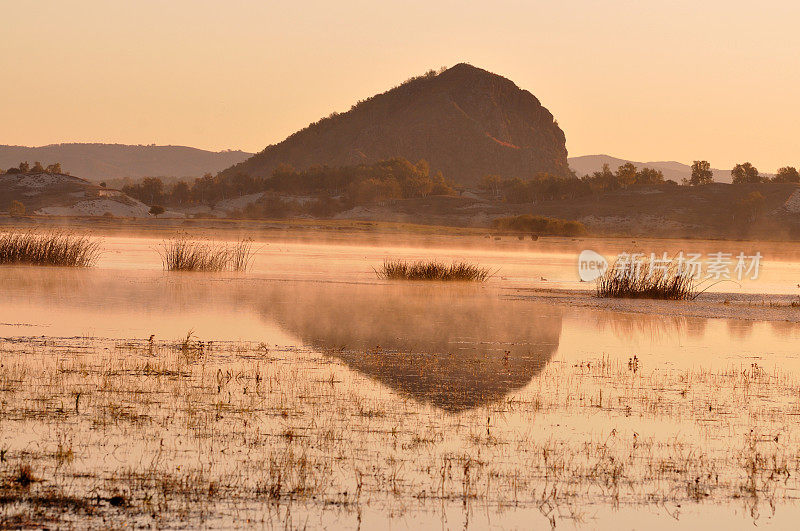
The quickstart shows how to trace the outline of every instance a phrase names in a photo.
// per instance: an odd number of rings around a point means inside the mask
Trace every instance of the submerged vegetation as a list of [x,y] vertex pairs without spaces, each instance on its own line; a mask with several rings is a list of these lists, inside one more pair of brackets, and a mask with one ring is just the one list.
[[410,263],[401,259],[385,261],[381,269],[375,271],[380,278],[392,280],[421,280],[444,281],[471,281],[482,282],[488,279],[490,275],[489,269],[464,262],[454,262],[448,265],[437,261],[418,261]]
[[192,240],[187,235],[182,235],[163,242],[162,247],[158,250],[161,256],[164,269],[170,271],[195,271],[208,272],[231,271],[246,271],[253,258],[252,239],[244,239],[232,244],[226,244],[214,243]]
[[88,236],[61,231],[51,232],[40,232],[31,231],[19,233],[0,233],[0,264],[22,264],[79,267],[88,267],[95,263],[99,255],[99,243]]
[[632,298],[678,300],[685,300],[694,299],[698,293],[698,287],[694,277],[689,271],[680,268],[677,263],[672,262],[665,266],[659,266],[653,262],[644,260],[630,264],[623,264],[619,262],[612,264],[602,276],[597,279],[596,293],[598,297],[613,298]]

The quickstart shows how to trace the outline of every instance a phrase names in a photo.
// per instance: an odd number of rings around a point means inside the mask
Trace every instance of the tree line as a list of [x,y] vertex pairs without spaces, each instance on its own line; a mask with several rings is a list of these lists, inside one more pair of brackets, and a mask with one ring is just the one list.
[[0,174],[15,174],[38,173],[65,174],[70,175],[62,171],[61,164],[57,162],[46,166],[44,166],[38,161],[34,162],[33,167],[26,161],[21,163],[17,166],[11,167],[5,170],[0,169]]
[[[505,178],[495,175],[487,175],[479,182],[478,188],[496,198],[515,203],[521,203],[571,199],[607,192],[649,185],[678,185],[675,181],[665,179],[662,171],[646,167],[640,169],[631,163],[625,163],[613,171],[608,164],[604,164],[602,169],[579,178],[567,178],[544,173],[540,173],[529,179]],[[800,183],[800,174],[796,168],[789,166],[780,168],[773,178],[761,174],[750,162],[737,164],[731,171],[733,184],[763,183]],[[695,186],[713,183],[713,173],[709,161],[694,161],[691,167],[691,177],[683,180],[682,185]]]
[[[749,162],[744,162],[735,166],[731,171],[732,183],[737,184],[766,183],[770,182],[777,183],[800,183],[800,174],[795,167],[789,166],[780,168],[775,175],[771,178],[765,175],[761,175],[756,167]],[[691,178],[687,181],[685,180],[684,184],[693,185],[698,185],[709,184],[713,182],[713,174],[708,161],[694,161],[692,167]]]
[[263,192],[273,192],[277,194],[310,196],[320,198],[334,198],[355,204],[388,200],[426,197],[430,195],[455,195],[457,192],[453,183],[444,178],[441,172],[431,172],[428,162],[421,160],[414,164],[403,158],[391,158],[374,163],[339,167],[317,166],[301,171],[285,164],[276,168],[269,177],[252,176],[244,173],[211,175],[207,174],[191,183],[182,180],[168,186],[158,177],[148,177],[137,183],[124,186],[121,191],[147,204],[182,206],[193,204],[215,204],[220,201]]
[[539,173],[527,181],[519,178],[505,178],[495,175],[485,176],[478,184],[479,188],[497,198],[514,203],[522,203],[570,199],[606,192],[648,185],[662,184],[666,182],[677,185],[674,181],[665,181],[663,174],[660,170],[646,168],[639,169],[630,162],[618,167],[617,171],[612,171],[607,163],[601,170],[579,178],[567,178],[546,173]]

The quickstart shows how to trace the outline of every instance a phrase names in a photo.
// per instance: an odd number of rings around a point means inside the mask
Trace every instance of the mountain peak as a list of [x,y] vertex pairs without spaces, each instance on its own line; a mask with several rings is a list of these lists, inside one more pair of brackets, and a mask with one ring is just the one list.
[[484,75],[497,76],[497,74],[494,74],[488,71],[474,66],[468,63],[463,62],[455,65],[443,71],[442,74],[463,75],[461,74],[474,75]]
[[300,169],[315,165],[346,166],[401,156],[412,161],[427,160],[432,170],[441,170],[448,179],[470,186],[487,174],[526,178],[542,172],[565,176],[569,174],[564,134],[555,122],[553,116],[531,93],[516,86],[511,80],[466,63],[460,63],[437,74],[433,72],[414,78],[388,91],[357,103],[346,113],[332,115],[309,126],[224,172],[267,176],[282,163]]

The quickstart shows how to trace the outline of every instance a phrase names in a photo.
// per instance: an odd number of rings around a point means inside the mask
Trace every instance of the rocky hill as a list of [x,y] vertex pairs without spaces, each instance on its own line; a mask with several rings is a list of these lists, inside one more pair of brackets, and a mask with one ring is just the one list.
[[214,173],[246,159],[252,154],[240,151],[227,151],[215,152],[181,146],[132,145],[91,143],[66,143],[34,147],[0,145],[0,169],[16,166],[22,161],[27,161],[32,164],[37,160],[44,166],[58,162],[64,170],[76,175],[80,175],[92,181],[99,181],[129,177],[133,178],[153,176],[199,177],[206,173]]
[[460,64],[446,70],[414,78],[388,91],[356,104],[346,113],[332,115],[309,126],[224,172],[231,175],[240,172],[255,176],[268,176],[278,165],[285,164],[301,169],[316,165],[341,166],[373,162],[394,157],[403,157],[412,161],[426,159],[433,171],[441,170],[447,178],[464,185],[474,185],[483,175],[496,174],[506,177],[529,177],[538,172],[547,172],[565,176],[569,174],[565,136],[550,112],[529,92],[518,87],[510,80],[467,64]]

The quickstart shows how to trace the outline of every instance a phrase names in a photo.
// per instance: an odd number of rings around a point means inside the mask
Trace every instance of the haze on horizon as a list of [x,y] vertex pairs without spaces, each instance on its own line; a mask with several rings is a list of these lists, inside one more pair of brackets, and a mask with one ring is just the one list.
[[763,172],[799,163],[800,100],[795,95],[800,79],[800,42],[796,29],[800,5],[787,1],[744,2],[712,0],[699,4],[687,1],[643,2],[612,0],[601,3],[583,0],[562,4],[505,0],[496,2],[307,2],[295,5],[242,1],[147,1],[119,3],[85,0],[67,3],[47,0],[34,3],[5,1],[1,61],[5,82],[0,84],[0,144],[37,145],[65,142],[155,143],[193,146],[206,149],[240,149],[256,152],[333,111],[346,111],[358,100],[383,91],[427,69],[467,62],[504,76],[533,93],[552,112],[565,132],[570,156],[603,153],[640,161],[705,159],[721,169],[749,159]]

